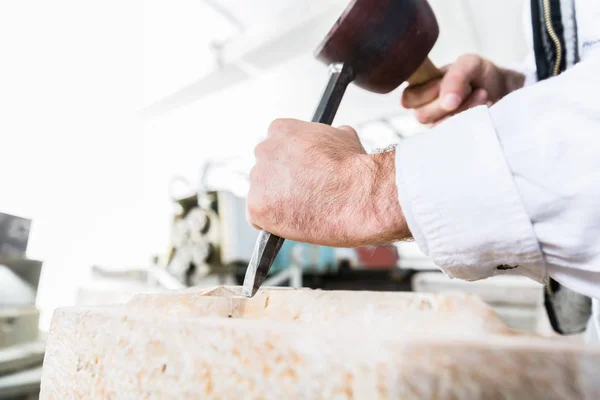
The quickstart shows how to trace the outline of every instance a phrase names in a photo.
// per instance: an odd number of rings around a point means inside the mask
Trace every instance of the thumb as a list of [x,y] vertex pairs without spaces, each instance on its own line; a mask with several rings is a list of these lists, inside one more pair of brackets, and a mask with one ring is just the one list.
[[481,58],[474,56],[463,56],[457,60],[457,62],[451,65],[442,80],[440,87],[440,93],[441,107],[447,111],[456,111],[460,106],[471,94],[473,90],[472,83],[480,72],[483,65]]

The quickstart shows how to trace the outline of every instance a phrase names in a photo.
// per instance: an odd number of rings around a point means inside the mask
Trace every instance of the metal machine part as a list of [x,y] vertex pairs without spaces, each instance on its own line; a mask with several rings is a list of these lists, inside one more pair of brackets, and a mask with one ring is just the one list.
[[24,218],[2,213],[0,213],[0,255],[6,258],[20,259],[25,257],[29,236],[31,224],[31,220]]
[[42,265],[40,261],[26,259],[26,252],[31,224],[31,220],[7,214],[0,213],[0,307],[13,306],[34,306]]
[[[219,191],[209,190],[203,178],[196,195],[173,199],[180,209],[172,222],[171,243],[171,249],[166,263],[166,271],[186,286],[196,285],[209,274],[219,275],[224,278],[235,267],[242,264],[247,265],[252,253],[254,243],[259,232],[247,223],[245,214],[246,206],[245,199],[236,195],[229,191]],[[202,174],[206,175],[206,167]]]
[[7,214],[0,213],[0,348],[13,346],[23,342],[37,339],[38,333],[38,312],[35,307],[35,303],[42,265],[41,261],[27,259],[25,254],[28,244],[31,220]]
[[19,277],[13,270],[6,266],[0,264],[0,307],[31,305],[35,304],[36,294],[35,288],[28,282]]
[[44,354],[45,344],[39,337],[39,312],[35,306],[42,265],[40,261],[27,259],[26,254],[32,220],[0,213],[0,398],[36,398],[40,388],[41,370]]
[[220,239],[219,230],[220,226],[218,216],[214,210],[200,207],[196,195],[191,200],[187,198],[178,201],[183,211],[175,217],[172,227],[171,240],[172,250],[167,265],[167,271],[185,285],[193,285],[209,274],[214,267],[221,264],[218,250]]

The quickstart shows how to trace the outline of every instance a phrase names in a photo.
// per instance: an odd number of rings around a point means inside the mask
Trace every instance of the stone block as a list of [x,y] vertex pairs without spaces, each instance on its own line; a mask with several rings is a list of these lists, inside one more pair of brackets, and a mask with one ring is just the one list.
[[512,331],[477,297],[461,294],[429,294],[263,289],[251,300],[239,296],[240,287],[219,287],[210,291],[188,290],[181,292],[137,295],[124,306],[60,309],[55,312],[48,337],[41,390],[42,399],[409,399],[600,399],[600,348]]

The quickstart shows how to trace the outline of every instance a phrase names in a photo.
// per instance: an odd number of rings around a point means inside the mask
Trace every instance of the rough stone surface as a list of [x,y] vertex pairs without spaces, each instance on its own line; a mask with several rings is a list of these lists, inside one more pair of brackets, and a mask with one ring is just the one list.
[[220,287],[207,292],[193,291],[135,296],[127,305],[101,308],[69,308],[57,310],[52,321],[44,364],[41,398],[53,399],[351,399],[600,399],[600,349],[551,338],[544,338],[511,331],[479,298],[459,294],[437,295],[431,294],[322,291],[274,289],[262,290],[252,299],[239,298],[239,288]]

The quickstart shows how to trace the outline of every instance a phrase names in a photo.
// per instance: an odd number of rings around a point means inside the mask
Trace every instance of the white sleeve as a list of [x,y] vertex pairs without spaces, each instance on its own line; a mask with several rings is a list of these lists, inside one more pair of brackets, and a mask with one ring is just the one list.
[[514,92],[489,109],[484,106],[472,109],[448,120],[434,129],[403,142],[396,150],[396,176],[400,202],[410,229],[421,249],[451,277],[474,280],[505,273],[520,274],[541,281],[548,275],[572,289],[600,299],[600,100],[600,58],[594,58],[581,63],[560,76]]

